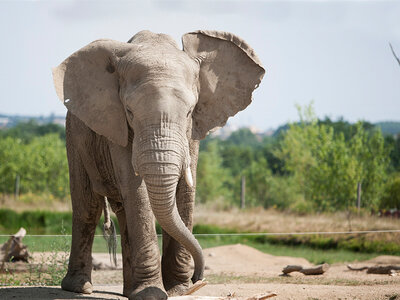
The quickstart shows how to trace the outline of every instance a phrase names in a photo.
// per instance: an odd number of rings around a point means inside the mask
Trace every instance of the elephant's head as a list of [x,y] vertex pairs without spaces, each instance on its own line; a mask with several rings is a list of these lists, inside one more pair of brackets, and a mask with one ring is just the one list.
[[189,185],[193,185],[190,164],[188,139],[203,139],[210,130],[224,125],[229,117],[242,110],[250,104],[253,90],[258,86],[265,72],[252,48],[241,39],[231,33],[212,31],[199,31],[183,35],[183,51],[179,49],[175,41],[167,35],[143,31],[137,34],[127,43],[110,40],[96,40],[73,54],[53,71],[55,86],[58,95],[68,109],[95,132],[124,147],[128,145],[128,127],[132,129],[134,137],[132,143],[132,164],[136,174],[141,176],[145,181],[154,215],[164,230],[188,249],[192,255],[195,263],[194,282],[202,278],[204,262],[199,244],[180,219],[175,202],[175,197],[178,180],[184,175]]

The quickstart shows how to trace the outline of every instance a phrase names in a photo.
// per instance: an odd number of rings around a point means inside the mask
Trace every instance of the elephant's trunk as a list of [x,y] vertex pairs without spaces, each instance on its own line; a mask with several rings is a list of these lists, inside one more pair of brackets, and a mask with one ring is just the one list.
[[168,129],[168,133],[160,136],[158,131],[155,137],[148,140],[142,140],[140,150],[133,152],[137,154],[134,164],[137,168],[146,185],[151,206],[154,214],[161,227],[172,237],[186,248],[193,257],[195,268],[192,279],[193,283],[203,278],[204,266],[205,265],[201,247],[193,235],[183,222],[179,214],[176,204],[176,191],[178,182],[181,177],[184,170],[188,168],[188,158],[187,141],[184,143],[175,137],[173,139],[171,134]]

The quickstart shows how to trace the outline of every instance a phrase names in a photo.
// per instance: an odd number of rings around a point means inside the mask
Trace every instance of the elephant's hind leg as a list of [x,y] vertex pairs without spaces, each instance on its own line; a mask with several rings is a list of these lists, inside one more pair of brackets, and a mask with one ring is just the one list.
[[72,236],[72,242],[68,267],[68,271],[61,284],[62,289],[69,291],[88,294],[92,292],[91,274],[92,268],[92,259],[91,254],[93,241],[95,230],[102,212],[103,204],[103,197],[93,192],[91,186],[89,178],[79,158],[79,156],[69,152],[70,184],[73,213]]
[[133,284],[133,272],[132,274],[133,268],[130,257],[131,251],[131,247],[129,241],[128,230],[125,210],[121,202],[114,201],[111,199],[109,199],[112,209],[115,213],[118,219],[119,226],[121,235],[121,242],[123,265],[123,295],[128,297],[134,289]]

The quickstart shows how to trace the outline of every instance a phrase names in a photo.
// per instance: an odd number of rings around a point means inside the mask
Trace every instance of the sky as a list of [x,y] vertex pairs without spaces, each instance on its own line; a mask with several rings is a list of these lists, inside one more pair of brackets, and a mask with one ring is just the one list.
[[136,33],[144,29],[171,35],[179,44],[184,33],[200,29],[220,30],[232,32],[247,41],[259,56],[266,70],[266,74],[258,89],[253,93],[253,102],[247,109],[230,119],[229,123],[236,126],[254,126],[264,130],[277,127],[289,121],[299,120],[295,104],[304,106],[313,101],[316,114],[321,118],[327,116],[335,120],[341,117],[351,122],[362,120],[373,122],[389,120],[400,121],[400,67],[391,52],[389,42],[400,57],[400,1],[330,1],[326,0],[304,1],[254,1],[244,0],[222,1],[88,1],[0,1],[0,29],[1,41],[0,54],[2,67],[0,71],[0,113],[37,116],[50,114],[65,115],[66,109],[57,97],[52,83],[51,68],[56,66],[72,53],[96,39],[103,38],[126,41]]

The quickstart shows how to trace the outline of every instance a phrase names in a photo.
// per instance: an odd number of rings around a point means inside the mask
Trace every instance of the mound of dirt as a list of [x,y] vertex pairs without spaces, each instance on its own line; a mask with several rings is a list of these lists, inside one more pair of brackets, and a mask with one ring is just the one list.
[[300,258],[281,256],[275,256],[267,254],[248,246],[240,244],[237,244],[205,249],[204,252],[206,263],[209,272],[214,273],[231,273],[239,276],[248,275],[274,275],[279,274],[284,266],[289,265],[297,265],[310,266],[310,264],[305,258]]
[[400,265],[400,258],[399,256],[383,255],[382,256],[378,256],[374,258],[367,261],[365,262],[367,263],[376,264],[381,265],[379,264],[386,265]]

